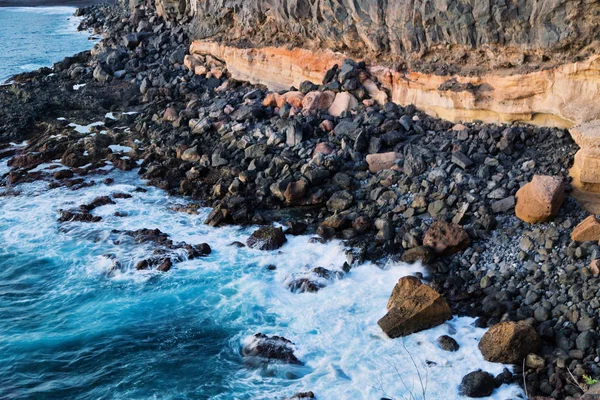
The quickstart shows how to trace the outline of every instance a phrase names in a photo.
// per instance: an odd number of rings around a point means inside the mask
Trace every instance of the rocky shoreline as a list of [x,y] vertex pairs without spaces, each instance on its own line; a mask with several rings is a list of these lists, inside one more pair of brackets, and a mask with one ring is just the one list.
[[[77,11],[85,18],[81,28],[104,34],[102,41],[91,51],[69,57],[50,68],[15,76],[12,84],[0,87],[0,158],[10,157],[11,171],[1,178],[2,196],[10,196],[15,184],[44,179],[51,185],[82,189],[85,175],[102,177],[105,160],[121,170],[138,170],[144,180],[175,195],[190,197],[197,204],[179,210],[192,213],[199,207],[213,207],[206,224],[268,225],[279,221],[286,230],[266,229],[246,244],[274,250],[285,241],[285,234],[313,234],[315,242],[342,238],[350,247],[345,273],[357,262],[386,260],[421,261],[429,268],[429,287],[445,298],[453,314],[477,316],[481,328],[512,320],[535,330],[541,341],[535,357],[524,354],[515,367],[516,383],[524,380],[528,394],[561,399],[582,395],[586,377],[600,377],[600,354],[597,349],[597,320],[600,304],[597,300],[599,246],[591,240],[581,243],[571,240],[572,230],[589,215],[570,197],[567,183],[565,201],[548,222],[528,223],[515,216],[516,193],[537,176],[551,176],[568,183],[568,171],[578,147],[565,130],[533,127],[524,125],[455,124],[429,117],[411,106],[403,107],[377,99],[378,89],[362,64],[347,60],[318,84],[307,82],[284,93],[269,93],[266,88],[228,79],[226,64],[209,56],[186,60],[190,41],[188,20],[175,23],[163,20],[143,6],[127,16],[116,6],[95,6]],[[190,257],[210,253],[210,245],[173,244],[160,232],[132,232],[169,249],[185,249]],[[292,291],[317,291],[334,272],[316,268],[311,277],[289,283]],[[94,222],[93,209],[111,198],[74,210],[66,210],[56,219]],[[144,259],[139,268],[171,269],[172,259]],[[35,169],[40,165],[58,159],[70,169],[55,172]],[[79,130],[68,122],[84,125],[95,134]],[[24,148],[15,148],[9,142],[29,141]],[[474,378],[484,381],[490,377],[476,374]]]

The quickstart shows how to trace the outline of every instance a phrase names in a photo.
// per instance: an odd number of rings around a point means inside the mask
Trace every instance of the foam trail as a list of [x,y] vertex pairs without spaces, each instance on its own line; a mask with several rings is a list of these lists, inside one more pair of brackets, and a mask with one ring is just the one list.
[[[486,330],[475,328],[471,318],[456,318],[439,327],[401,339],[389,340],[376,324],[384,313],[391,290],[400,277],[424,270],[420,265],[390,264],[383,268],[368,263],[354,268],[345,278],[334,281],[317,293],[290,293],[285,281],[318,265],[340,271],[346,257],[343,243],[310,244],[307,236],[290,237],[281,250],[268,252],[229,246],[233,241],[244,241],[255,228],[209,227],[202,223],[209,210],[202,208],[196,216],[169,210],[186,200],[170,197],[156,188],[147,187],[147,192],[135,191],[143,184],[134,172],[109,172],[114,184],[102,184],[76,191],[65,188],[48,189],[44,182],[19,185],[19,197],[0,196],[0,288],[0,365],[11,365],[10,370],[0,366],[0,378],[6,390],[29,398],[44,395],[59,397],[165,398],[190,397],[217,399],[264,399],[283,398],[299,391],[313,390],[320,399],[353,399],[406,398],[411,390],[419,398],[420,385],[416,370],[427,377],[427,399],[458,398],[458,385],[465,374],[478,368],[497,374],[505,366],[485,362],[477,348],[478,340]],[[177,263],[169,273],[134,270],[135,262],[152,254],[152,246],[127,241],[127,237],[113,231],[158,228],[175,240],[194,244],[206,242],[214,249],[209,257]],[[247,366],[239,353],[243,343],[256,332],[281,335],[293,341],[304,367],[272,365],[265,369]],[[111,193],[129,193],[134,197],[94,209],[93,214],[103,217],[101,223],[57,223],[58,209],[70,209]],[[453,354],[437,348],[436,337],[450,333],[462,347]],[[517,398],[523,394],[515,384],[497,389],[491,399]],[[117,259],[124,268],[116,273],[106,273]],[[106,177],[87,177],[98,182]],[[117,218],[116,211],[128,216]]]

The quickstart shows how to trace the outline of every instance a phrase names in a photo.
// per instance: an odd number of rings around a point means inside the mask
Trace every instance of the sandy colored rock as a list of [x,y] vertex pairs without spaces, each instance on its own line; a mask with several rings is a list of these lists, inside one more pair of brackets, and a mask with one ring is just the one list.
[[523,221],[531,223],[547,222],[555,217],[559,211],[565,197],[565,192],[563,180],[561,178],[542,175],[534,175],[531,182],[522,187],[516,194],[517,203],[515,209],[516,216]]
[[177,110],[173,107],[168,107],[165,111],[163,115],[163,121],[168,122],[172,122],[176,121],[179,117]]
[[418,278],[409,276],[401,278],[393,289],[392,293],[387,305],[388,313],[377,322],[382,329],[390,338],[394,338],[404,336],[440,325],[452,317],[450,308],[442,296],[429,286],[422,283]]
[[524,323],[518,323],[510,321],[500,323],[491,327],[484,335],[481,340],[478,346],[486,361],[510,364],[519,364],[529,353],[535,353],[540,350],[541,344],[540,339],[534,328]]
[[590,215],[573,229],[571,236],[571,239],[576,242],[599,241],[600,239],[600,223],[595,215]]
[[376,173],[382,170],[390,169],[395,165],[395,161],[402,157],[401,153],[391,152],[386,153],[370,154],[366,156],[366,160],[369,166],[370,173]]
[[372,100],[375,100],[378,104],[383,105],[388,102],[388,95],[384,91],[379,89],[376,83],[369,79],[367,79],[362,82],[363,88],[364,86]]
[[287,186],[285,191],[283,195],[287,204],[300,204],[304,198],[307,192],[308,188],[308,183],[304,180],[299,180],[294,182],[290,182]]
[[302,103],[305,96],[302,92],[296,91],[292,91],[284,94],[277,102],[277,106],[281,108],[285,103],[289,104],[293,107],[297,109],[302,109]]
[[423,245],[429,247],[435,251],[435,253],[444,256],[453,254],[463,250],[470,245],[470,238],[466,231],[459,225],[442,221],[435,221],[426,232],[423,242]]
[[305,95],[302,101],[302,108],[305,115],[319,111],[324,111],[328,109],[332,104],[335,98],[335,94],[330,91],[321,92],[317,91],[311,91]]
[[328,110],[329,114],[335,117],[338,117],[342,115],[342,113],[349,111],[353,109],[358,105],[358,101],[352,94],[345,92],[341,92],[336,95],[335,99],[331,105]]

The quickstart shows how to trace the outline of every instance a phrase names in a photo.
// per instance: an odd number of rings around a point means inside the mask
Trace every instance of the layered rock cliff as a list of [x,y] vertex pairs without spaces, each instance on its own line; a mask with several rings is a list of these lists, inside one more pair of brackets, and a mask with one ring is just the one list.
[[[586,57],[595,52],[589,45],[600,38],[600,2],[587,0],[397,0],[205,0],[197,3],[196,34],[198,39],[224,40],[238,47],[286,46],[291,45],[310,49],[325,48],[355,56],[367,57],[384,62],[393,62],[394,66],[444,74],[453,72],[474,73],[490,69],[513,67],[536,67],[576,61],[575,56]],[[156,0],[160,3],[168,0]]]

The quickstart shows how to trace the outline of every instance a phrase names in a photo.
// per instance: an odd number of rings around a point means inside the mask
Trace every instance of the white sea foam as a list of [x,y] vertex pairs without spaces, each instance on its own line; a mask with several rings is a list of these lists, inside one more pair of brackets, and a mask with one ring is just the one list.
[[110,145],[108,146],[113,153],[129,153],[132,149],[132,148],[128,146],[118,145]]
[[74,128],[78,133],[86,134],[84,133],[90,133],[91,129],[92,128],[98,126],[103,126],[105,122],[97,121],[99,122],[94,122],[87,125],[80,125],[75,123],[71,123],[67,126]]
[[[394,285],[401,276],[425,271],[421,266],[390,263],[383,268],[369,263],[354,268],[345,278],[333,281],[317,293],[291,293],[284,283],[295,274],[303,274],[316,265],[339,271],[345,260],[345,250],[342,243],[310,244],[308,236],[288,237],[288,241],[280,250],[267,252],[229,246],[234,241],[244,241],[255,228],[220,227],[212,228],[202,224],[209,211],[202,208],[197,216],[169,210],[184,200],[170,197],[156,188],[149,188],[145,194],[133,191],[140,183],[135,173],[113,172],[109,176],[116,180],[111,186],[101,184],[77,191],[61,188],[47,190],[44,182],[20,185],[21,196],[17,199],[0,197],[0,227],[11,227],[0,231],[1,253],[27,250],[61,258],[69,270],[69,278],[54,290],[73,291],[89,280],[103,280],[116,259],[123,267],[108,280],[116,289],[123,283],[144,286],[158,276],[162,282],[174,281],[173,296],[185,286],[185,277],[215,281],[213,289],[199,294],[195,300],[211,306],[211,320],[217,325],[233,324],[241,327],[225,352],[235,357],[244,341],[257,332],[282,335],[296,343],[296,355],[304,363],[303,367],[270,365],[269,369],[241,368],[227,381],[228,393],[210,398],[221,400],[235,398],[269,399],[286,397],[298,391],[313,390],[320,399],[350,399],[409,398],[411,390],[417,400],[422,398],[420,380],[427,384],[426,399],[459,398],[458,385],[465,374],[479,368],[495,374],[502,372],[504,365],[485,362],[476,345],[485,331],[474,327],[472,318],[456,318],[439,327],[411,335],[404,339],[389,340],[377,325],[377,320],[385,314],[387,301]],[[134,230],[142,228],[159,228],[174,240],[195,244],[207,241],[214,251],[210,256],[177,264],[166,274],[150,271],[135,271],[134,264],[152,252],[152,246],[131,244],[116,245],[111,230]],[[104,219],[98,223],[66,223],[59,229],[56,210],[75,208],[99,196],[117,192],[131,193],[133,198],[116,200],[116,204],[99,207],[92,212]],[[83,336],[92,326],[96,333],[113,327],[114,319],[105,322],[90,304],[76,316],[80,328],[76,333]],[[436,337],[449,333],[461,346],[458,352],[445,352],[437,347]],[[505,385],[495,391],[491,399],[513,399],[524,395],[519,387]],[[121,307],[130,307],[155,301],[153,292],[144,292]],[[177,397],[176,392],[168,392],[165,397]],[[114,215],[117,211],[128,215],[120,218]],[[275,271],[267,270],[267,265],[276,265]]]

